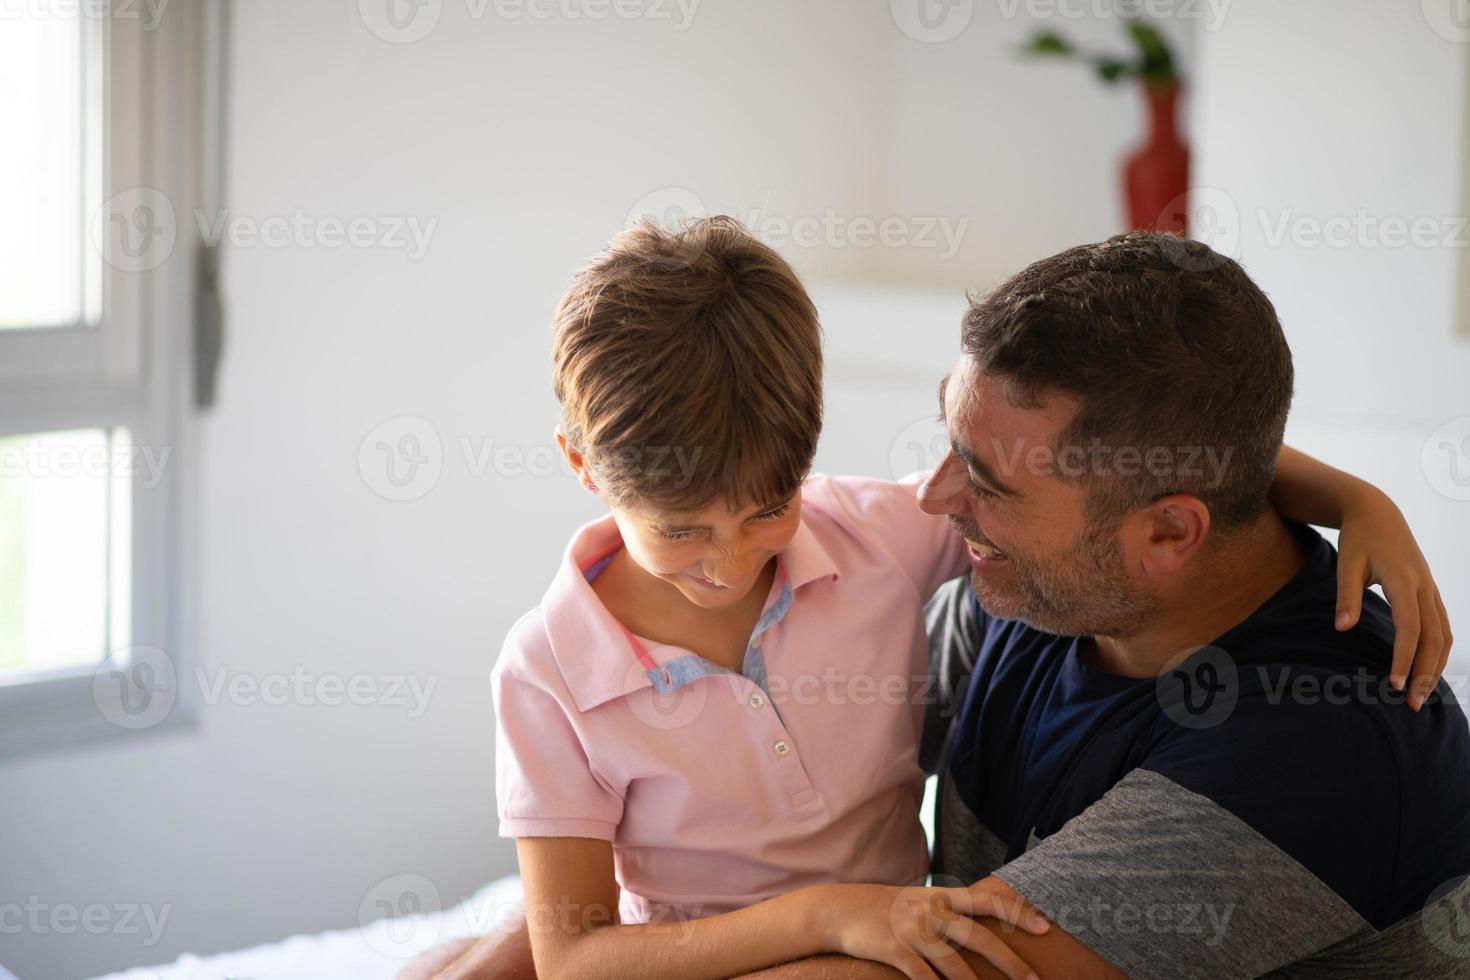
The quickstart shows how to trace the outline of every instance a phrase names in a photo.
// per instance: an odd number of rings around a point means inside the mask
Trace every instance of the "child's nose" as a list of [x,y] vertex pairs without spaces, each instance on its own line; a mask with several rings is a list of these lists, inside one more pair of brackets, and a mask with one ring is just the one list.
[[727,548],[721,548],[715,566],[719,573],[717,579],[724,584],[734,584],[742,581],[754,566],[754,556],[748,542],[735,542]]

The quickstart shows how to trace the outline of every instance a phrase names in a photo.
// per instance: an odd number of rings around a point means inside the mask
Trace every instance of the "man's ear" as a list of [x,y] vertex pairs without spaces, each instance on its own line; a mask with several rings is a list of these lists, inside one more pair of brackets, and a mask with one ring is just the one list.
[[1210,514],[1207,506],[1198,497],[1181,493],[1163,497],[1127,518],[1128,536],[1135,544],[1137,559],[1148,574],[1163,577],[1176,575],[1199,550],[1208,535],[1210,527]]
[[591,473],[587,466],[585,458],[579,450],[569,440],[563,428],[559,424],[555,431],[555,436],[558,446],[580,482],[584,488],[591,489],[592,483]]

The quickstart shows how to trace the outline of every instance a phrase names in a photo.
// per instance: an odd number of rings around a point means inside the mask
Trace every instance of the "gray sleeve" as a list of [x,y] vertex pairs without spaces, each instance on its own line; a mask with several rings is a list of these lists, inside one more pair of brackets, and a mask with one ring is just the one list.
[[971,599],[969,577],[965,576],[946,582],[927,602],[925,612],[929,646],[930,680],[920,752],[920,763],[926,773],[934,774],[940,766],[953,717],[966,691],[975,664],[982,633],[982,624]]
[[1255,977],[1372,930],[1353,908],[1308,870],[1223,807],[1157,773],[1140,769],[1131,772],[1093,805],[995,874],[1073,936],[1131,977]]

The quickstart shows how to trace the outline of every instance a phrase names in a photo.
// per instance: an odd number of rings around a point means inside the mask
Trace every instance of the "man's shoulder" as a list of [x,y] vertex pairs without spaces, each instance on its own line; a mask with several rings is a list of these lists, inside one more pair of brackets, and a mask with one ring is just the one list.
[[1447,687],[1417,715],[1369,675],[1294,663],[1242,666],[1236,679],[1217,673],[1217,699],[1209,710],[1192,715],[1179,711],[1180,700],[1164,694],[1151,742],[1139,767],[1218,805],[1331,888],[1376,928],[1384,928],[1418,907],[1449,872],[1470,873],[1470,727]]
[[1396,801],[1413,798],[1419,786],[1436,786],[1449,777],[1455,785],[1437,790],[1441,800],[1430,809],[1457,807],[1470,814],[1470,725],[1450,686],[1442,680],[1420,713],[1407,708],[1406,696],[1389,681],[1394,631],[1389,605],[1374,593],[1365,594],[1360,622],[1347,632],[1334,628],[1335,592],[1320,583],[1266,609],[1161,675],[1156,691],[1162,711],[1154,757],[1199,761],[1187,775],[1194,781],[1225,783],[1242,780],[1247,773],[1269,774],[1287,787],[1302,783],[1346,794],[1366,789]]
[[1217,638],[1212,645],[1226,650],[1237,663],[1256,665],[1285,664],[1331,672],[1377,671],[1386,676],[1390,665],[1395,631],[1391,609],[1382,597],[1368,588],[1363,590],[1360,619],[1350,630],[1340,631],[1335,626],[1338,595],[1336,550],[1313,527],[1289,525],[1304,558],[1296,575],[1246,619]]

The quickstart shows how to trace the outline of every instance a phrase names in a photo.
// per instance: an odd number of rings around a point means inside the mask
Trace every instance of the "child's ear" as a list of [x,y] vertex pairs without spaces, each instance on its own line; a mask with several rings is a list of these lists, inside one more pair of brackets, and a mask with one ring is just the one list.
[[568,439],[564,430],[561,426],[556,426],[555,435],[558,446],[580,482],[585,487],[591,489],[591,475],[583,455]]

